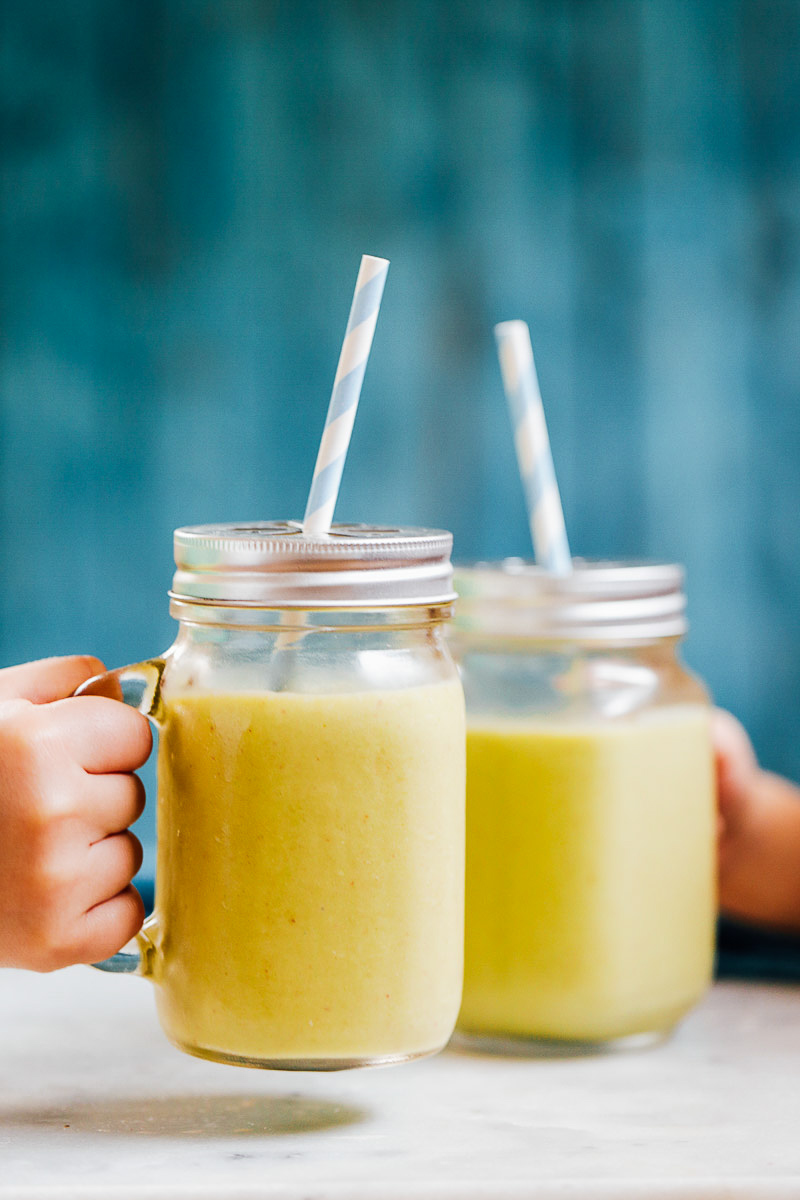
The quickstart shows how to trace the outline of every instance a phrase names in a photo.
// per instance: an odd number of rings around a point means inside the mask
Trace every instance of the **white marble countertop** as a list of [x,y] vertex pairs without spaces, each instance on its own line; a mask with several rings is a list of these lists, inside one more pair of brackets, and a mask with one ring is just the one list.
[[192,1059],[171,1048],[159,1030],[148,983],[74,968],[48,977],[0,970],[0,1197],[24,1200],[114,1197],[315,1200],[512,1200],[561,1198],[642,1200],[800,1197],[800,988],[720,984],[668,1043],[652,1050],[597,1057],[541,1060],[496,1058],[449,1051],[433,1059],[390,1069],[320,1075],[248,1071]]

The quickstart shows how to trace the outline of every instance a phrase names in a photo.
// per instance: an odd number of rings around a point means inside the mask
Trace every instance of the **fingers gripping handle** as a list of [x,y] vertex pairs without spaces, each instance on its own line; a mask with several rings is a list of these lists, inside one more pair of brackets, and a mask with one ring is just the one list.
[[116,669],[94,677],[81,684],[74,694],[78,696],[89,695],[115,699],[137,709],[157,725],[161,709],[161,684],[165,663],[164,658],[157,658],[145,662]]
[[90,964],[93,968],[109,973],[130,974],[145,977],[151,976],[156,947],[151,935],[154,931],[155,918],[151,916],[144,924],[138,934],[127,945],[130,949],[123,947],[118,953],[103,961]]
[[[88,680],[76,690],[75,696],[99,696],[117,700],[137,709],[157,726],[162,708],[161,684],[165,663],[163,657],[116,669]],[[102,971],[143,976],[151,976],[155,954],[155,918],[151,916],[128,946],[106,960],[91,965]]]

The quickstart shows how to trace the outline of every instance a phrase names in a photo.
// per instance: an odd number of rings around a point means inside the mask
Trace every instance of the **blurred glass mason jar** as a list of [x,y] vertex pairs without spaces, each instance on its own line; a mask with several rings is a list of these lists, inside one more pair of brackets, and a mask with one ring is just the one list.
[[703,994],[712,976],[715,916],[715,808],[709,698],[703,686],[680,662],[679,648],[686,626],[682,568],[668,563],[577,561],[569,577],[555,577],[519,559],[457,568],[455,585],[460,597],[452,639],[466,694],[468,722],[465,982],[458,1028],[498,1049],[514,1039],[559,1041],[588,1046],[649,1041],[671,1029]]

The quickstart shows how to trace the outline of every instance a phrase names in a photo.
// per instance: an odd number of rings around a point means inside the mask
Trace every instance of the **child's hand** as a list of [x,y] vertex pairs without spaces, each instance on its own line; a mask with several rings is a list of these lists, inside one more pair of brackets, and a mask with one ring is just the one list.
[[774,927],[800,930],[800,789],[790,782],[759,767],[747,733],[738,721],[727,712],[716,710],[712,731],[715,752],[719,817],[719,899],[722,911],[746,920]]
[[98,961],[113,954],[138,931],[144,915],[142,901],[130,882],[142,861],[141,845],[127,827],[143,812],[143,787],[132,771],[144,763],[153,744],[147,720],[135,710],[113,700],[96,697],[71,697],[74,690],[86,679],[105,670],[100,661],[89,656],[45,660],[0,671],[0,965],[48,971],[74,963]]
[[726,867],[730,859],[736,859],[737,855],[747,848],[748,828],[757,818],[757,784],[760,771],[752,745],[744,728],[736,718],[726,711],[718,709],[713,712],[712,733],[715,756],[719,821],[720,902],[724,909],[728,880]]

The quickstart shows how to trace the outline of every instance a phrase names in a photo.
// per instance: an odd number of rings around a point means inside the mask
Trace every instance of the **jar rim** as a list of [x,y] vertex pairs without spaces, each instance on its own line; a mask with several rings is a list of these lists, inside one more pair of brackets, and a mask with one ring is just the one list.
[[678,563],[641,559],[623,560],[575,559],[570,574],[557,576],[524,559],[512,558],[498,561],[456,565],[454,583],[459,596],[455,620],[456,634],[498,637],[527,637],[551,640],[621,643],[649,641],[683,636],[687,630],[684,568]]
[[414,527],[395,527],[359,524],[336,524],[327,534],[305,534],[299,521],[267,521],[259,522],[189,526],[174,530],[175,573],[170,596],[173,601],[229,607],[264,608],[361,608],[435,606],[452,603],[454,596],[451,561],[452,535],[443,530]]

